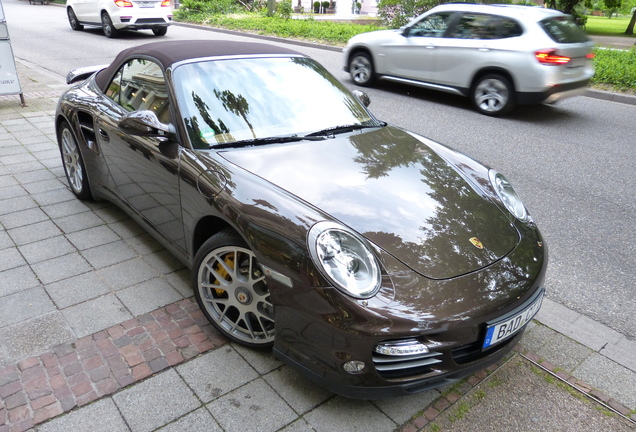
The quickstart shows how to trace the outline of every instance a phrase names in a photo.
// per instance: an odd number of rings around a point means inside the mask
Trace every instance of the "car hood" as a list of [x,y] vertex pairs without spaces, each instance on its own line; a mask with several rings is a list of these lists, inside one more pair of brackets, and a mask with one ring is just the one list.
[[386,127],[369,131],[339,136],[327,140],[235,149],[219,153],[223,158],[293,194],[351,228],[417,272],[429,278],[444,279],[468,273],[484,267],[502,258],[516,246],[520,237],[508,216],[479,190],[466,181],[456,169],[413,135],[395,127]]

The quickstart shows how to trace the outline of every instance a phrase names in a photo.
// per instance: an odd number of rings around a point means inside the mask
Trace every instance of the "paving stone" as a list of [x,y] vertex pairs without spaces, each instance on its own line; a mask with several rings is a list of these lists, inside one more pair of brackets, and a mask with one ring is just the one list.
[[30,355],[35,355],[40,353],[53,346],[73,341],[77,338],[60,312],[55,311],[30,319],[21,321],[9,326],[0,328],[0,365],[4,365]]
[[284,364],[275,358],[271,350],[257,350],[249,348],[233,342],[231,345],[259,374],[264,375],[284,365]]
[[113,399],[128,424],[133,432],[140,432],[151,431],[168,423],[201,406],[200,403],[185,383],[173,369],[161,373],[114,395]]
[[59,218],[67,216],[86,212],[91,210],[85,203],[79,200],[75,199],[74,200],[66,201],[59,203],[55,203],[44,206],[42,208],[50,218]]
[[569,372],[571,372],[587,358],[595,352],[591,349],[543,325],[537,325],[528,329],[522,338],[521,344],[535,354]]
[[108,287],[94,272],[88,272],[86,273],[46,285],[45,288],[59,309],[63,309],[95,298],[111,292]]
[[7,295],[12,294],[31,288],[40,286],[40,283],[36,276],[28,265],[24,265],[16,268],[0,272],[0,279],[3,283],[0,283],[0,298]]
[[76,250],[74,247],[63,235],[58,236],[35,242],[24,245],[18,248],[20,252],[29,263],[33,264],[72,253]]
[[173,273],[186,267],[172,254],[166,250],[162,250],[160,251],[151,253],[143,257],[147,262],[163,274]]
[[43,432],[83,431],[100,432],[129,432],[130,430],[118,410],[115,404],[111,398],[107,398],[96,402],[81,409],[55,419],[37,427],[37,432]]
[[55,307],[46,293],[43,288],[39,287],[23,291],[3,297],[0,302],[0,328],[9,325],[24,321],[37,316],[54,311]]
[[65,235],[80,251],[114,242],[120,240],[119,236],[107,226],[103,225],[94,227],[83,230],[67,234]]
[[413,415],[429,405],[439,398],[441,394],[439,390],[435,389],[431,389],[423,392],[407,396],[384,399],[373,401],[372,403],[392,420],[399,425],[406,423]]
[[0,272],[22,266],[27,263],[17,249],[13,248],[7,248],[0,251]]
[[54,219],[55,224],[66,234],[87,229],[96,226],[103,225],[104,221],[91,211],[81,213]]
[[112,291],[117,291],[159,276],[158,271],[141,258],[135,258],[99,270],[95,273],[109,286]]
[[48,216],[38,207],[29,209],[7,214],[0,216],[0,222],[6,229],[10,229],[32,224],[48,220]]
[[12,213],[36,207],[37,205],[33,198],[27,195],[25,190],[20,186],[14,186],[12,187],[7,187],[0,190],[0,199],[2,199],[2,206],[0,206],[0,215]]
[[593,354],[578,367],[573,371],[573,375],[605,393],[627,407],[631,410],[636,411],[636,379],[636,375],[628,369],[599,354]]
[[334,397],[334,394],[319,386],[313,384],[296,371],[287,366],[276,369],[263,377],[266,381],[294,410],[298,415],[302,415],[320,405],[330,398]]
[[387,431],[396,429],[397,425],[369,401],[347,399],[339,396],[332,399],[322,406],[320,410],[315,410],[305,415],[305,419],[316,432],[331,432],[337,430],[352,432],[363,432],[375,430]]
[[217,432],[221,432],[223,431],[206,408],[202,407],[188,414],[160,429],[156,432],[172,432],[195,431]]
[[[244,430],[266,432],[274,432],[296,420],[297,416],[294,412],[276,392],[262,379],[258,379],[214,401],[206,406],[224,430]],[[332,430],[348,430],[342,427]]]
[[178,372],[201,400],[205,403],[220,397],[258,377],[258,373],[230,346],[223,346],[207,353],[176,368]]
[[162,278],[154,278],[149,280],[121,290],[117,292],[117,296],[128,309],[136,316],[146,313],[184,298]]
[[135,251],[128,247],[124,241],[120,240],[114,242],[88,249],[82,251],[81,254],[95,269],[99,269],[131,259],[137,255]]
[[80,254],[75,252],[60,257],[54,258],[32,265],[32,267],[38,277],[43,284],[47,285],[54,282],[85,273],[93,269],[91,267]]
[[76,334],[80,338],[107,328],[111,326],[131,318],[130,314],[113,293],[69,307],[63,310],[62,313],[65,317]]
[[50,219],[42,222],[36,223],[25,227],[21,227],[9,230],[7,231],[13,240],[18,246],[50,238],[55,237],[61,234],[60,230]]

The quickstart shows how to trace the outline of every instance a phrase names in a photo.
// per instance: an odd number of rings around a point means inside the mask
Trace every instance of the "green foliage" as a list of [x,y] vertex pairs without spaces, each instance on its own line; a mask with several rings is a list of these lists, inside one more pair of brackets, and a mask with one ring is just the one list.
[[287,20],[291,18],[291,14],[293,13],[293,9],[292,5],[291,0],[283,0],[279,2],[278,1],[276,11],[278,15],[281,18]]
[[442,3],[442,0],[381,0],[378,4],[378,14],[382,24],[391,28],[398,28],[404,26],[413,18]]
[[632,48],[631,51],[596,48],[595,53],[596,55],[594,59],[595,70],[595,74],[592,80],[592,84],[601,84],[608,85],[619,90],[636,89],[636,68],[632,65],[636,65],[636,48]]
[[367,24],[363,25],[310,19],[294,19],[287,20],[276,17],[267,17],[255,13],[229,15],[216,15],[186,14],[179,16],[180,20],[209,25],[213,27],[240,30],[261,34],[273,35],[284,38],[293,38],[343,46],[353,36],[360,33],[381,29],[382,27]]
[[330,2],[328,1],[322,1],[321,6],[322,4],[323,9],[327,9],[330,5]]
[[178,17],[181,11],[189,11],[210,14],[220,14],[233,13],[239,10],[237,1],[232,0],[181,0],[179,9],[175,10],[175,16]]

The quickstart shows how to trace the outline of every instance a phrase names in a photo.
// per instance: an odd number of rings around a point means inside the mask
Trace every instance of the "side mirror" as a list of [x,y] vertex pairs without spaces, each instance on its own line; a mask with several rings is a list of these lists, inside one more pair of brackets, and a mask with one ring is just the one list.
[[140,111],[135,111],[125,115],[118,123],[119,128],[128,134],[147,137],[158,137],[169,138],[175,135],[176,131],[173,125],[161,123],[154,112],[147,110],[142,110]]
[[355,88],[352,92],[361,103],[366,107],[370,106],[371,101],[369,96],[363,91],[356,89]]

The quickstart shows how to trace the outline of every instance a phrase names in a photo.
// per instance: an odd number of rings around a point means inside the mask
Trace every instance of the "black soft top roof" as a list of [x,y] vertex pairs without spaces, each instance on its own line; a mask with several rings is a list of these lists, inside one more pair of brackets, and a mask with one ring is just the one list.
[[239,42],[223,40],[219,41],[205,40],[180,40],[176,41],[154,42],[129,48],[120,52],[109,66],[98,73],[95,79],[98,86],[104,91],[123,62],[132,57],[143,56],[154,58],[165,69],[178,62],[190,59],[219,56],[242,55],[260,55],[265,54],[282,55],[300,55],[296,51],[268,44]]

